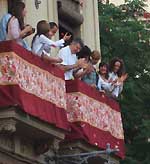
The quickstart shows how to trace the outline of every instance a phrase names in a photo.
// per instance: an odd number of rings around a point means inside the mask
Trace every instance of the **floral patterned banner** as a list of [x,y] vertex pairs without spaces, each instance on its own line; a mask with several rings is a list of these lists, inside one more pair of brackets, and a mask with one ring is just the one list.
[[116,111],[111,108],[106,104],[96,100],[86,95],[79,92],[74,92],[70,93],[67,93],[67,116],[69,121],[72,122],[85,122],[91,125],[92,126],[104,131],[110,132],[111,135],[118,139],[124,139],[123,129],[122,124],[121,113]]
[[66,109],[66,96],[65,81],[62,79],[53,75],[47,71],[44,70],[30,63],[23,59],[15,53],[13,52],[3,52],[5,53],[0,53],[0,85],[11,85],[15,84],[19,85],[19,87],[28,93],[32,94],[40,98],[50,102],[61,108]]

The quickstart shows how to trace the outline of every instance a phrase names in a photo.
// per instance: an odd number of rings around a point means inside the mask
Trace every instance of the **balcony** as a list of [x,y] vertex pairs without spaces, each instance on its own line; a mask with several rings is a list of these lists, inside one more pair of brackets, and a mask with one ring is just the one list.
[[[11,41],[10,41],[0,43],[0,141],[0,154],[3,154],[4,160],[9,163],[9,159],[19,164],[26,163],[45,163],[45,157],[52,159],[51,163],[55,163],[55,155],[57,154],[61,155],[91,152],[98,150],[105,150],[108,143],[109,143],[112,150],[118,148],[119,152],[116,154],[111,156],[111,159],[118,163],[119,159],[124,157],[124,139],[120,108],[117,102],[111,99],[82,82],[78,80],[64,82],[64,73],[57,67],[44,61],[37,56],[28,51]],[[96,164],[105,162],[107,157],[105,154],[88,160],[88,163]]]

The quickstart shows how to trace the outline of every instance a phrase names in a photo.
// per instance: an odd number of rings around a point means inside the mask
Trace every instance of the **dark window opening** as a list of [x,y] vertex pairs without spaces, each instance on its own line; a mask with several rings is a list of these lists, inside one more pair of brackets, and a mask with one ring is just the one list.
[[[80,4],[75,1],[59,0],[57,1],[58,15],[59,31],[59,37],[62,38],[67,31],[68,33],[72,35],[71,39],[75,38],[80,37],[81,33],[80,35],[80,26],[83,22],[83,16],[80,14],[79,9],[80,6],[78,5]],[[70,42],[66,43],[69,44],[69,43]]]

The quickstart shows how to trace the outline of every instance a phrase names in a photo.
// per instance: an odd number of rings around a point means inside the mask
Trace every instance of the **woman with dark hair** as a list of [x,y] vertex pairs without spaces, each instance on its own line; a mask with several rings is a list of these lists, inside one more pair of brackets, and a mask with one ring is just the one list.
[[110,61],[109,66],[109,72],[112,73],[112,72],[118,76],[119,77],[120,77],[125,73],[125,69],[123,60],[117,57],[115,58],[114,58]]
[[99,64],[99,70],[98,85],[97,86],[100,91],[104,91],[106,93],[111,92],[112,88],[113,87],[111,83],[109,83],[108,78],[108,65],[105,63],[103,62]]
[[109,82],[113,84],[114,88],[112,91],[112,96],[116,98],[117,98],[122,91],[123,89],[123,83],[126,79],[127,78],[127,74],[125,73],[125,69],[123,60],[116,57],[117,58],[113,58],[110,62],[109,67]]
[[81,68],[76,69],[78,70],[74,70],[74,77],[77,78],[78,78],[85,82],[87,81],[84,81],[84,77],[92,71],[94,70],[91,64],[90,65],[90,61],[91,49],[86,45],[84,46],[83,46],[81,50],[76,54],[79,60],[80,59],[84,59],[85,63],[83,67]]
[[14,40],[19,44],[24,47],[27,48],[23,40],[26,36],[30,35],[34,32],[31,26],[30,25],[26,25],[26,27],[24,23],[24,18],[26,15],[26,11],[25,4],[22,2],[18,2],[14,5],[13,9],[12,16],[9,21],[7,27],[7,38],[5,39],[10,40]]
[[[90,51],[92,50],[87,46],[85,45],[77,55],[79,59],[81,58],[85,59],[86,63],[81,70],[80,69],[77,75],[76,73],[76,78],[78,74],[78,78],[80,77],[82,81],[83,81],[89,85],[95,88],[96,88],[98,79],[98,75],[96,71],[95,65],[97,64],[101,57],[101,56],[100,52],[95,50],[94,51]],[[80,71],[80,75],[79,77],[79,73]]]

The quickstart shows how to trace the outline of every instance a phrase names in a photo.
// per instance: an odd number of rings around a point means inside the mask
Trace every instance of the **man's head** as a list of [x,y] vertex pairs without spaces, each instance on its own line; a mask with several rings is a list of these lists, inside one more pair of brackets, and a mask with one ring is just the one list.
[[70,45],[71,52],[72,54],[76,54],[76,53],[80,52],[80,51],[84,45],[82,40],[79,38],[77,38],[73,40]]
[[49,22],[50,29],[49,34],[49,38],[52,38],[56,33],[58,29],[58,25],[54,22]]
[[78,54],[77,52],[78,59],[83,58],[87,60],[85,61],[89,61],[90,60],[91,50],[88,46],[85,45],[81,50]]

